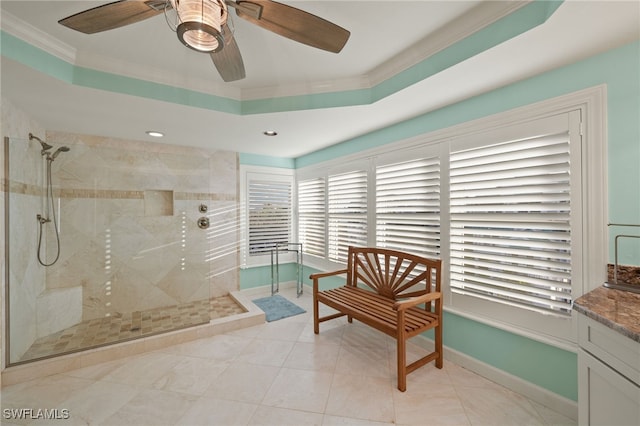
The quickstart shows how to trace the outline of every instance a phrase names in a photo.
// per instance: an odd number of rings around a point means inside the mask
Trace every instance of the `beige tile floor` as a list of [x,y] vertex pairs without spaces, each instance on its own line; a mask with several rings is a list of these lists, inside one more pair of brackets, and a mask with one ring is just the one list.
[[[282,320],[190,342],[147,353],[2,388],[2,424],[65,425],[425,425],[570,425],[576,422],[446,360],[444,369],[439,370],[430,364],[409,375],[407,393],[396,390],[394,341],[362,324],[348,324],[340,319],[322,324],[320,335],[314,336],[311,313],[311,297],[306,293],[298,300],[293,290],[284,290],[280,293],[306,309],[307,313]],[[16,420],[7,418],[7,409],[21,409],[58,409],[59,416],[70,415],[67,420]],[[410,349],[415,353],[423,350],[414,345]]]

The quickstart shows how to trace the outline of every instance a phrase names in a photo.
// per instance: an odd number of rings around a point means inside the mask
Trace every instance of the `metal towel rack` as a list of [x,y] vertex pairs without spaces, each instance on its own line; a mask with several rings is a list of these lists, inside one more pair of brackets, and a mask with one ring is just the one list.
[[279,269],[280,263],[279,254],[285,252],[293,252],[296,256],[296,283],[297,297],[300,297],[303,293],[303,254],[302,243],[276,243],[271,251],[271,294],[272,296],[279,291],[280,278]]
[[[618,276],[618,243],[620,238],[629,238],[640,239],[640,235],[620,234],[615,236],[614,243],[614,257],[615,261],[614,266],[613,282],[606,281],[603,285],[608,288],[623,290],[632,292],[636,293],[640,293],[640,286],[623,283],[618,283],[617,274]],[[640,227],[640,224],[623,224],[609,223],[608,226],[631,227]]]

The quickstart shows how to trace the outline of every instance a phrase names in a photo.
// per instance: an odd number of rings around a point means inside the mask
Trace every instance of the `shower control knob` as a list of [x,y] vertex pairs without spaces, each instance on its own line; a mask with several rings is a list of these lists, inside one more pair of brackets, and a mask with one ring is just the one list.
[[205,204],[200,204],[199,207],[199,212],[204,213],[206,213],[208,210],[208,206]]
[[197,220],[198,227],[202,229],[207,229],[210,225],[209,219],[205,217],[202,217]]

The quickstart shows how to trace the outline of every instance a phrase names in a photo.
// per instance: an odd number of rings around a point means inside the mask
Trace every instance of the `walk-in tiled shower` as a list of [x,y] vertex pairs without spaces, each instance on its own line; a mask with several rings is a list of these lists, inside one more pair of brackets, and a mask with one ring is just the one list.
[[[244,310],[227,295],[238,288],[238,215],[237,154],[232,152],[209,152],[201,149],[54,132],[25,139],[5,139],[5,189],[7,213],[7,284],[8,364],[15,364],[206,323],[213,318],[240,313]],[[200,227],[202,217],[208,219],[209,227]]]

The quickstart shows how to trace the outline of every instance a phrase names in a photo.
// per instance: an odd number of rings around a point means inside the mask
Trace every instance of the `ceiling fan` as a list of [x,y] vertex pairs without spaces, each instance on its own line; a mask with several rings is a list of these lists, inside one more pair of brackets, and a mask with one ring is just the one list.
[[123,0],[106,4],[80,12],[60,20],[60,24],[74,30],[87,34],[91,34],[113,29],[142,21],[173,9],[177,14],[178,20],[176,30],[178,37],[183,44],[197,51],[210,54],[214,64],[224,81],[228,82],[243,79],[246,75],[241,54],[232,32],[227,23],[228,7],[235,9],[237,16],[263,28],[290,39],[313,47],[335,53],[340,52],[350,36],[349,31],[324,19],[299,9],[270,0],[130,0]]

